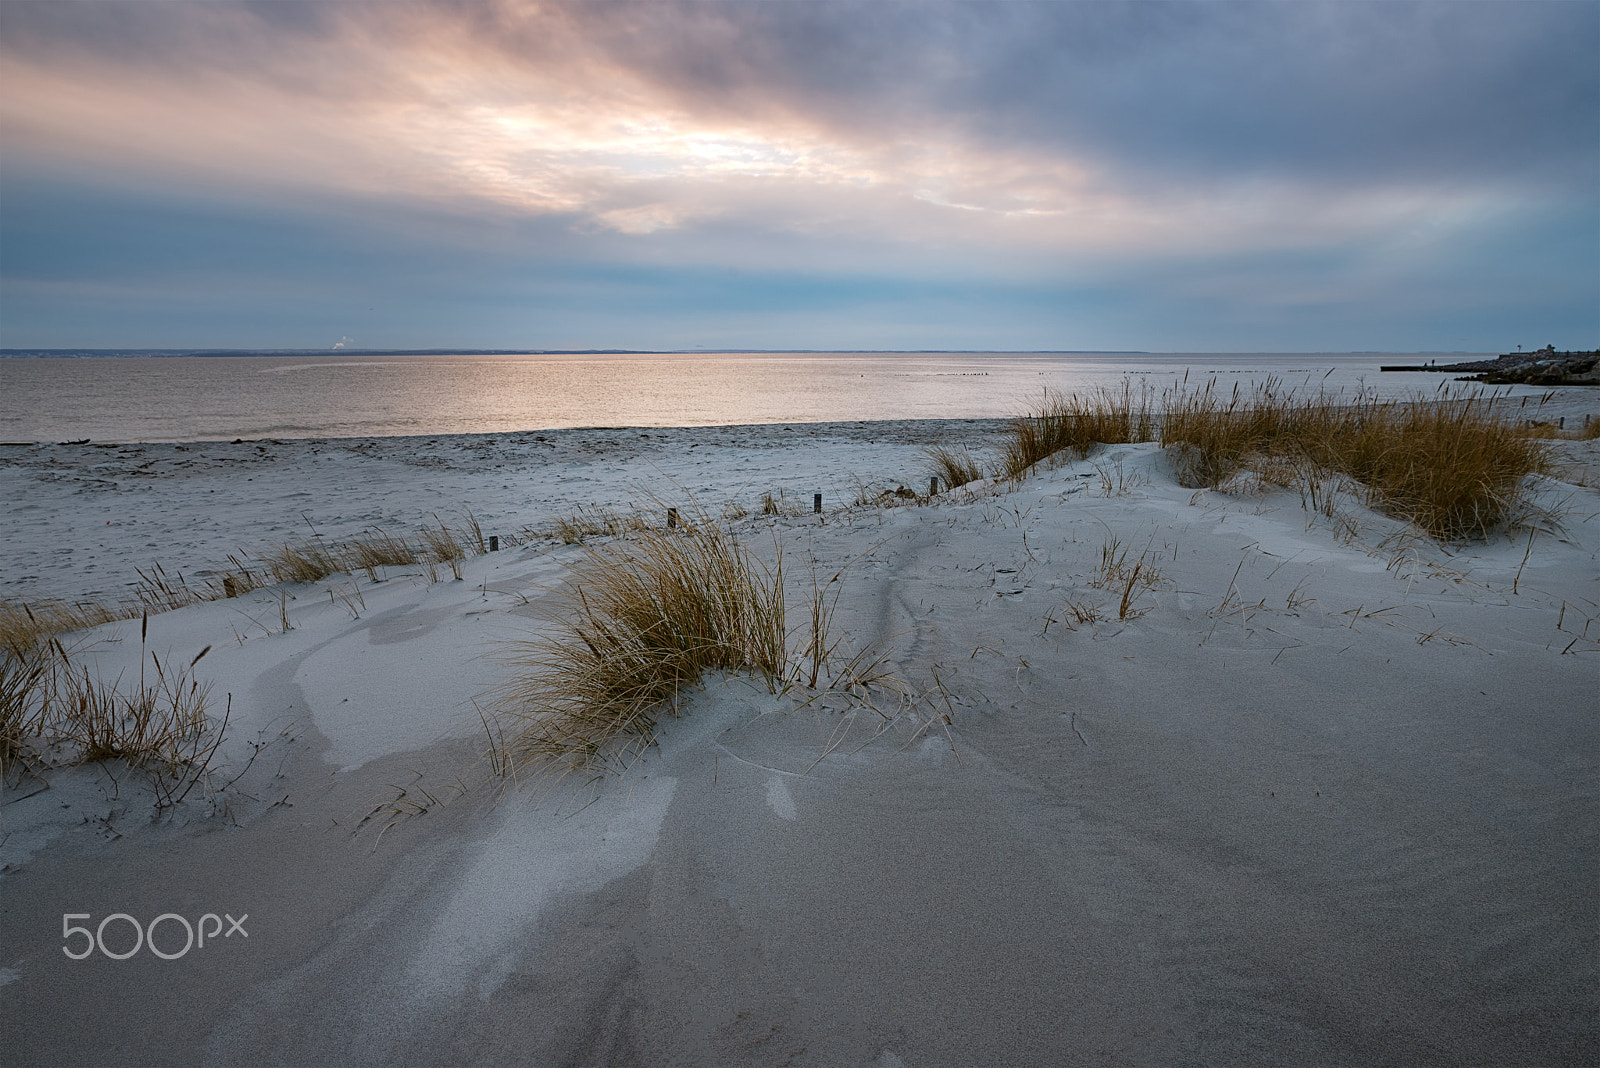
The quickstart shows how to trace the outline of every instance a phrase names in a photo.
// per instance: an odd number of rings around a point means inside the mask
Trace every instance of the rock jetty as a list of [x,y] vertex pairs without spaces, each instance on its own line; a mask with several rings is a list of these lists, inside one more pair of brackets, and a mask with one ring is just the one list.
[[1397,366],[1382,366],[1381,371],[1416,371],[1452,373],[1462,375],[1461,381],[1475,381],[1493,384],[1518,384],[1544,386],[1600,385],[1600,351],[1557,352],[1551,345],[1539,350],[1504,354],[1495,359],[1457,363]]

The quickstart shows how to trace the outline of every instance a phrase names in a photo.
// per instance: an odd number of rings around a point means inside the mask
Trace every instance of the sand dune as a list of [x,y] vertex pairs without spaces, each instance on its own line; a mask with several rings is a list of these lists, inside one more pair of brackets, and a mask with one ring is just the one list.
[[[1112,447],[1018,483],[967,487],[928,505],[842,507],[861,479],[926,485],[919,450],[934,439],[984,441],[994,424],[566,432],[495,439],[134,447],[90,464],[53,445],[7,465],[6,589],[13,595],[117,590],[139,557],[217,561],[215,548],[296,536],[310,521],[329,538],[469,507],[491,531],[533,524],[580,503],[616,506],[679,488],[713,507],[773,491],[828,494],[826,514],[742,518],[731,526],[759,554],[782,544],[794,578],[848,566],[834,626],[856,648],[877,644],[910,697],[772,694],[749,678],[712,678],[624,776],[533,780],[507,790],[487,772],[478,702],[504,675],[497,644],[535,629],[580,548],[541,540],[465,560],[461,582],[406,568],[290,588],[285,632],[276,590],[152,616],[147,648],[184,658],[210,643],[203,673],[235,717],[216,765],[234,787],[153,818],[136,776],[85,766],[7,795],[0,853],[0,1025],[8,1063],[952,1064],[1550,1064],[1600,1061],[1596,929],[1600,811],[1600,508],[1595,487],[1540,479],[1534,499],[1561,517],[1533,535],[1445,548],[1345,495],[1332,519],[1271,485],[1235,494],[1181,488],[1155,445]],[[249,915],[248,931],[173,959],[63,955],[62,914]],[[108,676],[138,669],[138,621],[103,626],[86,655]]]

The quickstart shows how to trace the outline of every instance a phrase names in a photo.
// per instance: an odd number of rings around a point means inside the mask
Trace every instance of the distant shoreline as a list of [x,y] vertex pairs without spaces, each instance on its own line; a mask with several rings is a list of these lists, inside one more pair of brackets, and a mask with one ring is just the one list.
[[13,359],[40,358],[157,358],[180,357],[297,357],[302,358],[340,356],[518,356],[541,355],[737,355],[741,354],[898,355],[948,354],[955,355],[985,354],[1006,355],[1161,355],[1141,350],[984,350],[964,349],[880,350],[858,349],[839,350],[730,348],[726,349],[478,349],[454,348],[398,349],[68,349],[0,349],[0,358]]
[[918,349],[914,350],[852,349],[843,350],[738,348],[700,349],[479,349],[455,348],[397,349],[220,349],[135,348],[121,349],[74,348],[0,348],[0,359],[79,358],[268,357],[307,358],[345,356],[483,356],[598,355],[642,356],[659,355],[683,356],[704,355],[902,355],[1199,356],[1237,356],[1298,355],[1355,356],[1479,355],[1475,350],[1360,350],[1325,352],[1316,350],[1212,352],[1134,350],[958,349]]

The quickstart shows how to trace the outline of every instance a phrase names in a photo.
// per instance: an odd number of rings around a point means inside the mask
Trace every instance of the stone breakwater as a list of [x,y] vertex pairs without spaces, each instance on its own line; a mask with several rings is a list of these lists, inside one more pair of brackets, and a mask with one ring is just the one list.
[[1381,371],[1423,371],[1462,374],[1464,380],[1500,385],[1514,384],[1540,386],[1581,385],[1600,385],[1600,351],[1558,352],[1551,345],[1539,350],[1504,354],[1495,359],[1457,363],[1402,366],[1382,366]]

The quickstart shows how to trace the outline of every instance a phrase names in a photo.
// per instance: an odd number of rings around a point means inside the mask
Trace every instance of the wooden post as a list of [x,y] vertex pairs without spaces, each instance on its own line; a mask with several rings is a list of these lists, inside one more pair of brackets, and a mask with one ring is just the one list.
[[677,527],[678,514],[676,508],[668,508],[667,513],[667,524],[669,529]]
[[1558,429],[1564,429],[1564,416],[1560,416],[1562,417],[1558,417]]
[[819,514],[822,512],[822,503],[823,495],[820,493],[814,493],[814,513]]
[[489,540],[489,552],[497,552],[499,549],[499,539],[498,535],[490,535]]
[[938,476],[930,476],[929,493],[930,499],[938,493]]

